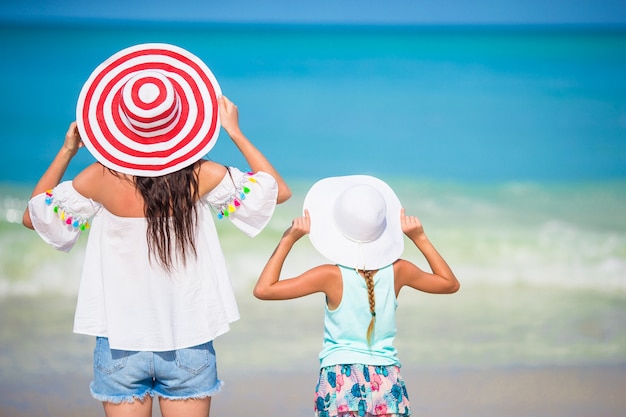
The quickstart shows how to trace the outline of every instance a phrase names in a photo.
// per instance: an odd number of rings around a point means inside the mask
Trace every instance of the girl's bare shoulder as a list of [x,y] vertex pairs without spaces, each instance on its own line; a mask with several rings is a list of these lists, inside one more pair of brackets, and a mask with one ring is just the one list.
[[396,281],[405,284],[407,279],[411,277],[416,271],[419,271],[419,269],[416,265],[409,261],[404,259],[399,259],[393,264],[394,272],[394,277]]

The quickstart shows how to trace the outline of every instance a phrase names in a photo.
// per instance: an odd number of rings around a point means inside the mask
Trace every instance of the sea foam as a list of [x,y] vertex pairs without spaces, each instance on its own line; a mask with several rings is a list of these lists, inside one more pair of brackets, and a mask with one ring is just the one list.
[[[563,288],[585,288],[610,291],[626,291],[626,225],[622,213],[626,212],[626,185],[619,183],[584,185],[491,185],[471,186],[390,180],[409,215],[418,215],[424,226],[427,234],[452,267],[463,285],[521,285]],[[86,236],[82,236],[76,248],[69,254],[57,252],[42,241],[36,233],[16,223],[26,203],[23,193],[12,192],[0,202],[0,295],[54,293],[75,294],[77,290]],[[263,232],[253,239],[247,238],[226,221],[216,221],[235,289],[246,291],[250,289],[281,236],[293,218],[301,214],[303,198],[312,181],[294,184],[294,197],[287,203],[277,207],[274,217]],[[285,263],[284,276],[294,276],[320,263],[329,262],[316,252],[305,237],[295,247]],[[402,257],[413,261],[425,270],[429,268],[424,258],[409,240],[405,238],[405,250]],[[572,207],[577,200],[583,202]]]

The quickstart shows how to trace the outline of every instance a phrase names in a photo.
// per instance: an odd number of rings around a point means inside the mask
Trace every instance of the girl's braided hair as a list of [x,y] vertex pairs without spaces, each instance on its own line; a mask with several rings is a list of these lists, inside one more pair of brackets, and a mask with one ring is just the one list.
[[373,276],[376,271],[368,270],[364,270],[360,272],[362,272],[367,286],[368,293],[369,307],[371,315],[371,319],[367,331],[367,337],[368,345],[371,345],[371,341],[374,330],[376,314],[375,311],[375,302],[374,285]]

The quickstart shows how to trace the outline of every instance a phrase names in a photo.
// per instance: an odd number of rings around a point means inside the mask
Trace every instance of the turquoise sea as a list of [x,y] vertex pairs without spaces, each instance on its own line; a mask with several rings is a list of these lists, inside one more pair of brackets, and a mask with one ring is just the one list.
[[[421,218],[431,239],[453,267],[463,285],[460,293],[448,297],[405,292],[400,296],[398,350],[406,367],[496,367],[509,366],[626,364],[626,30],[586,27],[399,27],[107,24],[95,21],[92,25],[0,26],[0,117],[3,150],[0,154],[0,355],[0,374],[8,376],[75,373],[90,374],[92,340],[70,333],[85,238],[71,254],[56,253],[19,224],[30,190],[61,144],[83,82],[101,61],[124,47],[143,42],[168,42],[184,47],[204,59],[215,74],[225,94],[239,106],[242,128],[293,185],[294,199],[279,207],[267,229],[253,241],[238,235],[228,223],[218,224],[238,295],[243,317],[223,339],[222,366],[249,369],[287,369],[304,364],[314,370],[321,341],[322,298],[275,303],[259,302],[250,295],[254,280],[284,229],[299,212],[306,189],[321,177],[368,172],[392,184],[407,210]],[[304,240],[285,266],[288,275],[323,261]],[[223,163],[246,167],[224,134],[209,156]],[[68,178],[93,160],[83,151],[72,164]],[[416,249],[407,246],[404,257],[426,266]],[[31,336],[45,339],[47,354],[31,359],[40,348]]]

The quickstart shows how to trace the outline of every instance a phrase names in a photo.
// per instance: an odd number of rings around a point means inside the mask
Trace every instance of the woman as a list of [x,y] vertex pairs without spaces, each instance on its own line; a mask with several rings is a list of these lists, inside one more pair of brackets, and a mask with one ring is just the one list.
[[[24,226],[35,229],[46,242],[61,250],[69,252],[84,229],[89,231],[73,332],[95,336],[93,396],[103,402],[106,416],[152,416],[152,397],[158,396],[163,416],[209,416],[211,396],[220,390],[223,382],[218,379],[212,340],[229,330],[229,324],[239,318],[238,312],[212,215],[229,220],[250,237],[260,232],[271,218],[275,205],[290,198],[290,190],[273,166],[239,129],[237,107],[221,94],[218,83],[204,63],[186,50],[167,44],[142,44],[120,51],[99,66],[84,85],[77,105],[77,121],[70,125],[63,146],[35,188],[23,219]],[[220,123],[247,161],[252,172],[245,172],[201,158],[210,150],[218,136]],[[98,161],[81,171],[72,181],[61,181],[70,161],[84,144]]]

